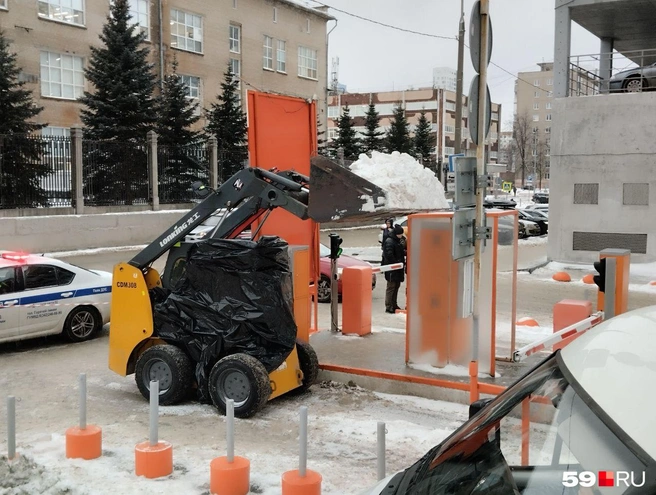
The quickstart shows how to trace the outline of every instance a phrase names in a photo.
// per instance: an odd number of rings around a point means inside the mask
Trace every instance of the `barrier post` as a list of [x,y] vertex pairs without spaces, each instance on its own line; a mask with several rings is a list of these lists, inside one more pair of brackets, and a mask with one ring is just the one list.
[[16,454],[16,434],[15,411],[15,397],[10,395],[7,399],[7,423],[8,445],[8,459],[11,460],[15,458]]
[[173,471],[173,453],[171,444],[164,441],[159,441],[158,436],[159,383],[158,381],[150,381],[150,421],[149,440],[138,444],[135,448],[135,472],[137,476],[144,476],[148,478],[157,478],[170,475]]
[[521,426],[521,432],[522,436],[521,443],[521,462],[522,466],[529,466],[529,454],[530,432],[530,400],[528,397],[522,401]]
[[[592,315],[592,302],[588,301],[568,299],[564,299],[554,305],[553,314],[553,332],[555,333],[565,328],[589,317]],[[561,349],[575,339],[579,337],[582,333],[577,333],[558,342],[553,344],[553,350]]]
[[87,397],[86,374],[82,372],[79,376],[79,426],[67,429],[65,436],[66,440],[66,458],[79,458],[87,460],[96,459],[102,455],[102,430],[99,426],[87,424],[87,409],[86,405]]
[[210,493],[213,495],[248,495],[250,488],[250,461],[246,458],[234,455],[234,400],[228,399],[226,403],[226,427],[227,455],[213,459],[210,464]]
[[358,266],[353,267],[345,267],[342,272],[342,334],[353,334],[361,336],[371,334],[372,322],[372,267]]

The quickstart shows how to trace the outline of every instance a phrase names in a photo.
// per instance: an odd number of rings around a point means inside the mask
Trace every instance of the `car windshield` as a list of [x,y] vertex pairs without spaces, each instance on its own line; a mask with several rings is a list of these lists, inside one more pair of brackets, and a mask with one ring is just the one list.
[[320,244],[320,257],[328,257],[330,254],[330,249],[326,246],[322,244]]
[[[636,447],[632,450],[621,432],[611,430],[596,412],[598,408],[576,382],[570,380],[558,354],[554,355],[499,396],[440,445],[431,450],[417,463],[407,470],[410,480],[403,480],[407,489],[403,493],[415,495],[445,495],[449,494],[476,495],[534,494],[585,495],[656,494],[656,477],[645,474],[654,468],[654,461]],[[629,486],[624,485],[600,488],[601,473],[630,473]],[[521,413],[523,406],[530,411],[529,420],[523,425]],[[521,446],[525,441],[528,447],[523,455]]]

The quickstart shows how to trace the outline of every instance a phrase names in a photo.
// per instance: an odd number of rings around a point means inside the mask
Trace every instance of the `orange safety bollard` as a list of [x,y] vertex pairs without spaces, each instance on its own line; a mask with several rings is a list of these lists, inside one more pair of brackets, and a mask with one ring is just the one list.
[[586,284],[594,284],[594,275],[592,274],[587,274],[582,278],[582,282]]
[[246,458],[234,455],[234,399],[228,399],[226,405],[226,425],[227,455],[213,459],[210,464],[210,491],[212,495],[247,495],[250,490],[250,461]]
[[150,381],[150,431],[149,440],[144,442],[138,443],[135,447],[135,474],[138,476],[144,476],[151,479],[170,475],[173,471],[173,450],[172,445],[168,442],[158,440],[159,393],[159,381]]
[[471,361],[469,365],[470,387],[470,403],[476,402],[479,398],[478,377],[478,361]]
[[82,373],[79,377],[79,425],[66,430],[65,436],[66,440],[66,458],[78,458],[86,460],[96,459],[102,455],[102,430],[99,426],[93,425],[87,425],[86,416],[86,374]]
[[322,476],[317,472],[307,468],[307,406],[301,406],[300,411],[300,421],[299,444],[300,449],[299,462],[299,469],[287,471],[281,477],[282,495],[321,495]]
[[[554,305],[553,314],[553,331],[554,333],[587,318],[591,316],[592,312],[592,303],[589,301],[566,299],[560,301]],[[553,350],[561,349],[582,334],[578,334],[568,337],[553,345]]]
[[566,272],[557,272],[552,276],[553,280],[561,282],[571,282],[571,278],[569,274]]
[[342,288],[342,334],[353,334],[361,336],[367,335],[371,333],[372,323],[372,271],[371,267],[359,266],[345,267],[342,272],[341,280]]

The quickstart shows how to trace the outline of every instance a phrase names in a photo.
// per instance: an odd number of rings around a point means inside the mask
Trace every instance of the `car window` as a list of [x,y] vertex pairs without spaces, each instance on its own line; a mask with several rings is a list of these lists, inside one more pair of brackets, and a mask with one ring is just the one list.
[[3,268],[0,268],[0,295],[14,292],[16,289],[16,284],[15,271],[14,267],[7,267]]
[[330,249],[322,244],[320,244],[320,257],[326,257],[330,256]]
[[75,277],[74,273],[68,270],[64,269],[60,267],[56,267],[58,283],[60,285],[67,285],[71,283]]
[[23,267],[23,274],[25,281],[25,290],[56,286],[58,285],[57,272],[55,266],[45,265],[31,265]]

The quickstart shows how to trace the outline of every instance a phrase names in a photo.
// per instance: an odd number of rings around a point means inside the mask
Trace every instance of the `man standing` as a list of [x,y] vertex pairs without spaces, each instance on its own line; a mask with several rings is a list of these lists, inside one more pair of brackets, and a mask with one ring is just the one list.
[[[383,264],[387,265],[397,263],[405,263],[405,251],[401,241],[404,232],[402,226],[395,225],[391,235],[387,236],[383,245]],[[384,273],[387,281],[385,304],[387,313],[395,313],[399,307],[397,301],[399,289],[401,284],[404,280],[404,269],[389,271]]]

